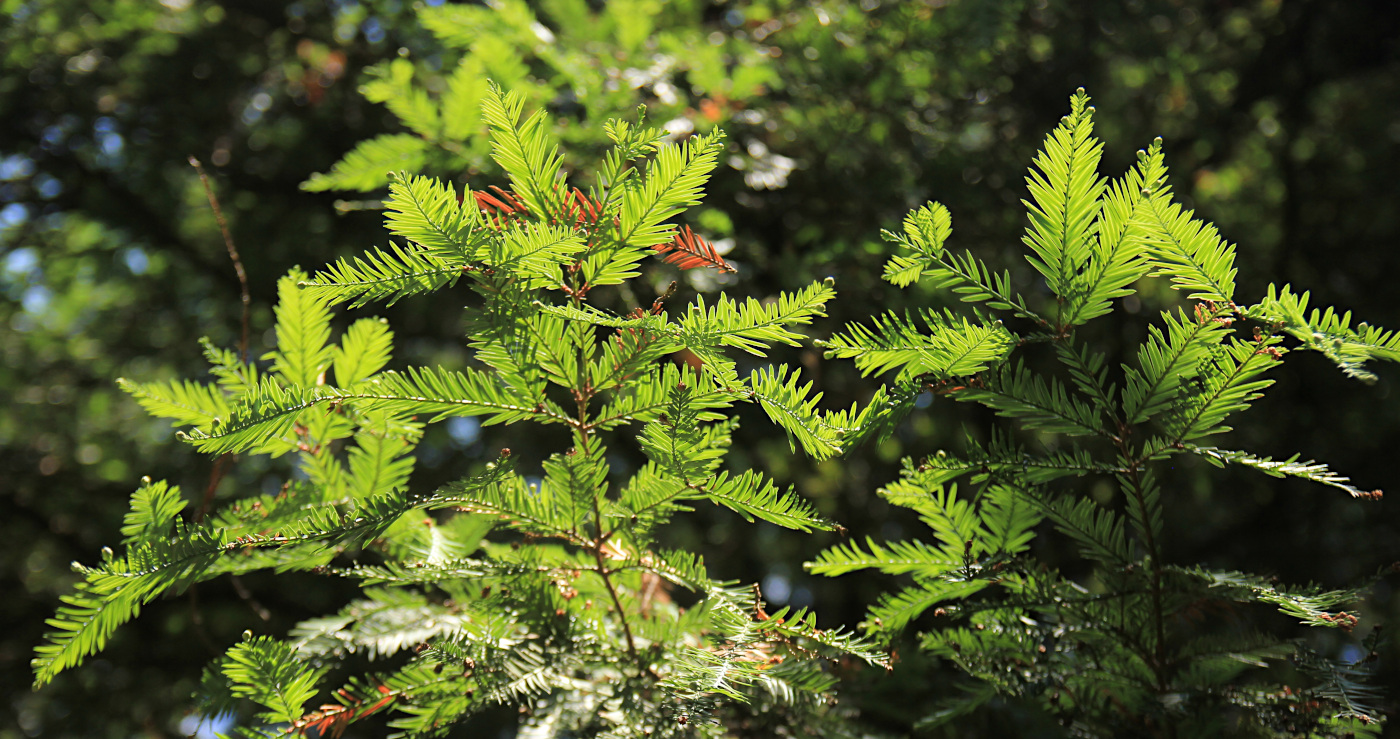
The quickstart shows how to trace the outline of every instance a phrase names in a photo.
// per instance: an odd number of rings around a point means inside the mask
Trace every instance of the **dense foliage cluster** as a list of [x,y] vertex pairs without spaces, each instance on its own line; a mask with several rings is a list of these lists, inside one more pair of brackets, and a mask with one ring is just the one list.
[[[542,110],[526,116],[523,97],[488,85],[480,113],[509,186],[458,192],[436,179],[401,173],[391,185],[386,224],[404,242],[337,262],[312,277],[295,270],[278,285],[277,348],[259,361],[205,344],[215,383],[122,381],[147,410],[191,429],[182,436],[203,453],[294,456],[295,471],[276,493],[241,498],[212,517],[185,521],[179,489],[148,479],[132,498],[121,556],[108,549],[60,610],[33,664],[39,686],[80,663],[155,597],[216,577],[269,569],[358,580],[364,594],[333,614],[304,621],[284,640],[247,633],[204,677],[205,711],[225,713],[247,698],[261,708],[239,734],[335,734],[383,710],[403,736],[437,736],[495,705],[519,705],[525,736],[759,735],[778,725],[828,736],[851,731],[858,714],[830,710],[836,679],[825,661],[850,657],[891,669],[880,643],[818,624],[808,609],[767,611],[759,588],[714,579],[695,553],[665,546],[662,525],[704,500],[797,532],[839,529],[793,491],[724,463],[738,421],[722,411],[740,402],[756,403],[805,452],[825,459],[892,432],[926,392],[981,404],[1040,436],[999,432],[956,457],[942,452],[913,464],[881,495],[918,513],[939,540],[837,545],[807,566],[829,576],[867,568],[915,576],[916,585],[881,598],[864,627],[886,642],[933,608],[936,621],[921,645],[980,681],[924,722],[945,723],[1003,694],[1034,699],[1076,734],[1212,735],[1225,728],[1276,733],[1363,731],[1381,719],[1363,673],[1232,617],[1201,620],[1220,604],[1268,603],[1308,625],[1352,629],[1358,618],[1341,609],[1357,592],[1275,586],[1265,577],[1166,562],[1159,465],[1183,453],[1316,481],[1373,499],[1324,466],[1198,445],[1261,394],[1290,334],[1360,378],[1368,359],[1400,360],[1400,337],[1325,310],[1306,313],[1307,297],[1274,288],[1254,307],[1234,303],[1234,248],[1172,199],[1159,139],[1121,179],[1102,179],[1088,98],[1081,90],[1030,169],[1028,257],[1050,292],[1029,300],[975,256],[948,254],[949,210],[932,203],[909,214],[884,278],[901,286],[924,280],[1008,317],[924,310],[920,322],[893,312],[823,342],[829,357],[853,359],[864,374],[900,371],[865,407],[829,412],[788,365],[742,370],[726,348],[762,359],[771,344],[796,344],[835,293],[828,279],[770,302],[698,299],[673,320],[665,307],[675,287],[622,315],[593,299],[628,283],[649,255],[689,268],[732,269],[709,241],[670,222],[699,201],[722,146],[720,131],[672,142],[668,132],[614,119],[606,128],[614,145],[587,191],[567,184]],[[330,306],[389,302],[462,284],[477,295],[466,323],[471,366],[389,369],[395,338],[382,319],[360,318],[333,344]],[[543,459],[539,477],[515,468],[512,452],[429,494],[408,485],[424,424],[452,418],[558,428],[569,446]],[[1116,386],[1101,355],[1077,340],[1077,328],[1106,315],[1147,276],[1165,277],[1196,302],[1193,311],[1166,311]],[[1067,578],[1032,552],[1042,522],[1071,540],[1092,569]],[[1292,657],[1315,676],[1303,684],[1244,682],[1241,674]],[[1059,483],[1093,474],[1115,479],[1122,502],[1107,505]],[[609,447],[633,439],[647,460],[638,470],[617,469]],[[1011,355],[1040,349],[1051,354],[1070,384]],[[326,679],[367,657],[370,669],[330,692]],[[336,699],[313,710],[306,704],[322,692]],[[967,475],[973,491],[960,493],[953,480]]]
[[[788,367],[764,368],[741,378],[725,346],[761,356],[768,343],[798,341],[791,327],[810,322],[835,292],[822,282],[773,302],[697,301],[673,321],[662,297],[621,317],[595,309],[587,297],[635,277],[637,262],[654,254],[682,264],[727,267],[706,241],[667,222],[698,200],[721,146],[718,133],[668,145],[663,131],[617,121],[608,128],[615,147],[588,193],[567,187],[560,177],[561,154],[547,136],[542,111],[524,118],[522,97],[489,87],[482,105],[496,159],[510,177],[510,190],[455,192],[436,180],[405,174],[394,183],[387,206],[389,229],[407,243],[339,262],[311,278],[295,271],[279,285],[276,348],[266,369],[232,352],[208,348],[217,383],[124,383],[147,410],[193,428],[185,437],[203,452],[296,455],[298,473],[279,492],[240,501],[207,521],[186,524],[179,490],[149,481],[133,497],[124,554],[89,570],[33,665],[40,685],[102,647],[112,631],[160,594],[217,576],[270,568],[352,578],[366,585],[365,596],[331,616],[301,623],[288,642],[250,636],[232,648],[205,685],[217,708],[240,696],[261,704],[260,721],[300,733],[334,732],[389,705],[406,716],[393,724],[411,735],[436,735],[492,704],[529,705],[525,733],[638,736],[709,731],[717,697],[746,700],[756,691],[780,705],[816,709],[834,684],[818,658],[850,655],[883,666],[886,656],[841,629],[821,629],[806,609],[765,614],[753,588],[714,580],[696,555],[662,546],[657,528],[701,500],[801,532],[835,528],[799,497],[754,472],[721,469],[735,423],[720,411],[739,401],[758,402],[786,427],[801,429]],[[451,287],[464,280],[482,300],[469,319],[468,341],[478,367],[388,369],[394,338],[382,320],[359,319],[332,345],[328,304],[362,305]],[[508,451],[474,475],[427,494],[409,489],[412,452],[426,422],[477,416],[485,426],[526,422],[562,428],[571,445],[544,461],[541,478],[514,471]],[[350,653],[391,660],[408,649],[418,656],[395,669],[351,679],[334,704],[304,710],[325,674]],[[630,430],[650,461],[626,478],[611,470],[608,435]],[[672,585],[692,591],[684,608],[670,595]],[[684,349],[696,365],[666,359]]]
[[[825,341],[828,356],[851,358],[865,374],[897,369],[894,395],[926,390],[955,401],[979,403],[1016,426],[969,436],[965,451],[906,461],[901,479],[880,491],[884,499],[917,512],[937,540],[838,545],[807,566],[831,576],[867,569],[914,577],[916,584],[885,596],[870,611],[866,628],[893,637],[932,609],[936,627],[921,636],[921,647],[962,667],[976,682],[925,720],[926,726],[950,722],[1001,694],[1033,699],[1077,735],[1219,736],[1221,732],[1357,732],[1379,720],[1379,696],[1354,665],[1331,663],[1305,644],[1261,629],[1245,606],[1264,603],[1308,625],[1352,631],[1359,618],[1339,608],[1360,599],[1358,591],[1280,585],[1276,578],[1169,561],[1163,512],[1177,492],[1162,489],[1162,472],[1184,454],[1330,485],[1360,499],[1380,499],[1380,491],[1362,491],[1322,464],[1262,457],[1203,444],[1231,430],[1225,421],[1260,397],[1287,353],[1285,336],[1330,358],[1349,375],[1370,380],[1366,360],[1400,361],[1400,337],[1328,310],[1307,312],[1308,297],[1275,287],[1250,307],[1235,303],[1235,248],[1173,199],[1159,138],[1124,176],[1110,181],[1098,174],[1102,145],[1092,134],[1092,110],[1082,90],[1035,160],[1030,175],[1028,257],[1050,294],[1028,299],[975,256],[946,250],[952,222],[947,208],[932,203],[908,215],[902,233],[885,236],[905,251],[888,262],[884,277],[901,286],[921,279],[1006,316],[1005,322],[975,310],[971,318],[925,310],[920,324],[894,312]],[[1147,278],[1166,278],[1194,302],[1191,308],[1164,311],[1120,376],[1079,332]],[[1070,541],[1080,557],[1070,578],[1035,554],[1033,544],[1043,523]],[[1305,687],[1252,679],[1248,672],[1291,659],[1316,679]],[[1085,495],[1085,477],[1113,480],[1105,500]]]
[[[635,118],[639,102],[671,142],[724,129],[704,202],[671,221],[681,228],[626,280],[585,293],[584,303],[619,321],[656,300],[682,324],[689,304],[770,304],[832,276],[843,298],[823,302],[811,328],[788,327],[838,347],[985,332],[1000,356],[975,374],[918,379],[935,361],[885,353],[888,364],[821,360],[821,346],[780,342],[732,356],[740,379],[785,363],[796,430],[775,434],[760,395],[723,409],[730,442],[719,469],[733,476],[760,469],[778,490],[793,486],[815,515],[849,529],[800,534],[766,522],[744,527],[724,505],[698,505],[655,531],[660,548],[700,555],[711,577],[761,584],[767,611],[806,607],[847,628],[908,583],[892,572],[828,578],[802,568],[823,550],[924,539],[920,512],[876,491],[950,489],[900,471],[1014,448],[1027,459],[1073,452],[1118,469],[1114,442],[1100,435],[1057,430],[963,392],[1015,372],[1117,421],[1082,391],[1060,345],[1101,358],[1104,383],[1126,389],[1150,365],[1143,342],[1197,318],[1191,292],[1148,274],[1100,316],[1056,337],[1017,309],[1057,316],[1050,280],[1022,257],[1024,169],[1046,124],[1063,113],[1065,90],[1095,90],[1094,132],[1110,143],[1166,138],[1174,198],[1232,238],[1235,293],[1289,314],[1278,350],[1296,349],[1266,395],[1224,421],[1238,428],[1145,463],[1159,490],[1161,534],[1154,552],[1137,536],[1114,470],[1062,476],[1035,489],[1085,499],[1121,517],[1132,571],[1091,558],[1043,516],[1025,552],[996,559],[978,544],[979,565],[1045,572],[1098,594],[1160,563],[1218,573],[1252,572],[1248,588],[1315,581],[1346,602],[1313,604],[1356,628],[1305,628],[1220,584],[1166,619],[1166,659],[1151,673],[1171,684],[1165,719],[1202,705],[1238,728],[1258,713],[1220,690],[1312,690],[1274,713],[1335,709],[1345,691],[1322,697],[1327,685],[1379,670],[1378,684],[1395,683],[1397,643],[1369,639],[1400,603],[1389,577],[1365,589],[1377,565],[1400,558],[1391,505],[1318,494],[1311,480],[1352,485],[1296,450],[1376,486],[1392,474],[1385,444],[1400,431],[1400,399],[1387,372],[1371,378],[1346,330],[1374,344],[1382,332],[1305,304],[1344,305],[1387,326],[1397,322],[1388,284],[1400,222],[1395,197],[1400,8],[1351,0],[898,2],[863,0],[750,0],[248,3],[231,0],[14,0],[0,5],[0,387],[9,401],[0,417],[0,585],[19,596],[1,601],[0,677],[23,686],[48,616],[85,576],[66,566],[141,530],[128,505],[137,478],[157,478],[140,505],[177,526],[210,526],[250,499],[306,483],[302,454],[207,453],[183,443],[112,380],[156,395],[212,381],[191,406],[233,413],[245,388],[216,369],[246,364],[281,388],[279,292],[294,265],[353,270],[417,251],[403,235],[384,246],[383,205],[422,174],[495,214],[517,208],[481,112],[489,76],[519,94],[565,151],[559,172],[587,196],[612,149],[604,121]],[[152,598],[79,670],[64,670],[40,691],[11,690],[0,738],[207,734],[218,702],[186,715],[203,666],[251,631],[280,639],[327,615],[372,614],[377,593],[357,578],[254,567]],[[917,647],[922,634],[978,626],[969,609],[1017,602],[993,575],[979,593],[938,602],[904,627],[873,630],[894,656],[896,676],[838,661],[841,702],[813,727],[856,716],[866,729],[902,735],[928,717],[932,696],[963,713],[926,731],[942,736],[1055,735],[1060,719],[1083,729],[1091,712],[1064,699],[1062,656],[1074,665],[1100,647],[1055,636],[1030,681],[1016,660],[971,662]],[[382,469],[423,495],[503,461],[533,484],[573,441],[559,424],[421,415],[419,432],[377,446],[364,428],[322,430],[344,472],[339,501],[370,487],[346,486],[373,448],[396,457]],[[388,368],[484,369],[463,335],[486,302],[465,277],[394,304]],[[883,282],[880,228],[931,197],[949,205],[970,254],[939,249],[946,261],[1014,300],[967,309],[915,249],[900,249],[900,277]],[[1216,689],[1177,671],[1198,636],[1280,645]],[[353,676],[389,674],[411,658],[353,647],[323,658],[320,703]],[[611,495],[651,461],[630,424],[603,433]],[[338,354],[390,336],[332,310],[325,345]],[[332,568],[411,555],[359,548],[375,539],[332,541]],[[1012,472],[983,477],[969,469],[951,500],[978,501]],[[1151,715],[1139,673],[1097,684]],[[1219,351],[1277,321],[1229,314]],[[493,733],[520,722],[514,707],[481,712],[463,731]],[[773,725],[794,730],[815,713],[770,711],[762,687],[747,693]],[[1167,410],[1131,425],[1130,450],[1169,430]],[[976,576],[920,570],[907,593],[937,594],[940,582]],[[398,699],[380,705],[349,733],[381,735]],[[1111,144],[1102,151],[1103,172],[1130,170],[1132,149]],[[1104,626],[1036,606],[1019,613],[1038,622]],[[499,522],[483,541],[524,543],[527,535]],[[672,582],[669,594],[684,609],[702,597]],[[728,722],[754,713],[718,702],[715,719]],[[703,372],[700,355],[684,352],[666,361]],[[574,401],[549,381],[546,395],[567,407]],[[441,509],[422,516],[441,522],[466,514]],[[325,383],[344,389],[333,357]],[[230,235],[243,262],[229,264]]]

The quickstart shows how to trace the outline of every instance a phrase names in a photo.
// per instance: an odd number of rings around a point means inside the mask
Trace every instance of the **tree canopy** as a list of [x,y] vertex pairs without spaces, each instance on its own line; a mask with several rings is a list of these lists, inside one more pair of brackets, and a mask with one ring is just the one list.
[[[476,113],[490,77],[521,93],[530,110],[546,110],[572,182],[586,188],[607,155],[600,129],[608,118],[635,120],[637,106],[673,137],[726,131],[707,197],[687,221],[735,271],[691,270],[657,259],[638,267],[640,284],[718,309],[720,288],[741,307],[833,277],[840,294],[810,331],[859,361],[827,362],[813,346],[776,349],[774,359],[805,370],[827,409],[867,402],[888,368],[851,328],[878,307],[895,313],[878,331],[898,333],[907,310],[936,323],[958,302],[930,282],[883,283],[889,249],[878,236],[930,199],[957,216],[959,242],[1002,270],[1017,294],[1055,270],[1053,261],[1021,262],[1026,166],[1078,86],[1094,93],[1096,134],[1110,143],[1164,139],[1176,197],[1238,245],[1236,293],[1258,299],[1272,283],[1308,286],[1313,304],[1341,306],[1384,326],[1400,325],[1386,288],[1400,219],[1394,208],[1398,13],[1390,4],[1337,2],[909,3],[762,0],[722,3],[394,3],[79,2],[10,0],[0,23],[0,319],[0,382],[11,400],[0,419],[5,587],[27,597],[6,600],[5,684],[24,685],[47,618],[78,577],[66,566],[113,542],[141,476],[179,485],[191,521],[249,493],[275,493],[279,478],[257,458],[213,459],[182,446],[114,384],[118,376],[165,383],[206,371],[197,336],[225,349],[240,344],[240,284],[191,156],[202,160],[236,243],[251,294],[251,356],[273,348],[277,279],[298,264],[310,272],[390,241],[381,224],[392,172],[407,170],[460,184],[504,180]],[[114,639],[94,669],[64,675],[42,692],[9,696],[21,735],[175,734],[202,665],[252,624],[276,634],[354,591],[309,578],[290,588],[252,573],[149,604],[147,616]],[[1165,483],[1186,492],[1161,514],[1184,531],[1168,554],[1176,562],[1218,561],[1341,589],[1396,557],[1394,518],[1302,487],[1183,463]],[[917,515],[872,494],[901,477],[901,459],[959,446],[962,422],[981,418],[975,404],[942,404],[942,415],[916,415],[857,455],[818,462],[768,425],[761,404],[739,411],[733,463],[762,471],[853,532],[895,541],[921,530]],[[1372,388],[1337,377],[1330,357],[1301,361],[1250,413],[1239,443],[1264,468],[1298,451],[1379,486],[1389,475],[1381,440],[1397,438],[1395,396],[1383,371]],[[762,582],[765,596],[852,626],[898,579],[826,579],[801,569],[840,537],[790,538],[767,526],[741,536],[730,518],[702,511],[675,533],[722,577]],[[419,442],[414,482],[430,489],[511,448],[528,466],[532,436],[490,433],[466,419],[430,427]],[[392,308],[401,366],[463,363],[456,299],[427,298]],[[1113,365],[1138,362],[1137,341],[1087,323],[1136,266],[1060,315],[1104,343]],[[860,679],[849,690],[876,724],[900,733],[919,717],[897,690]],[[1145,336],[1147,323],[1206,286],[1150,282],[1120,304]],[[954,690],[952,672],[910,651],[905,661],[932,690]],[[1014,711],[965,719],[968,734],[1040,720]],[[616,314],[651,305],[650,291],[599,295]],[[1362,615],[1379,620],[1396,609],[1385,584],[1371,591]],[[1114,145],[1103,150],[1104,172],[1128,171],[1132,149]],[[1272,294],[1281,318],[1307,314],[1296,291]],[[1361,648],[1341,640],[1320,645],[1339,657]],[[1150,416],[1155,400],[1145,394],[1133,411]]]

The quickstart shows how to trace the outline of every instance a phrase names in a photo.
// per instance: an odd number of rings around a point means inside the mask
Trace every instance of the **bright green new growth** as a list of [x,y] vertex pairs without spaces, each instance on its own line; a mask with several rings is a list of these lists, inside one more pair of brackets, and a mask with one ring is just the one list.
[[[1183,455],[1316,481],[1363,499],[1377,499],[1319,463],[1272,459],[1198,444],[1201,438],[1229,432],[1226,422],[1272,383],[1263,375],[1283,362],[1285,334],[1332,359],[1348,374],[1368,381],[1367,359],[1400,360],[1400,337],[1326,310],[1307,313],[1307,296],[1271,287],[1259,305],[1236,306],[1234,248],[1170,197],[1160,139],[1140,153],[1136,167],[1112,182],[1096,173],[1102,146],[1092,135],[1092,110],[1082,89],[1033,162],[1029,175],[1027,258],[1051,291],[1051,300],[1013,293],[1009,273],[995,273],[974,257],[946,251],[952,223],[946,207],[931,203],[909,214],[901,234],[884,234],[906,251],[889,259],[884,278],[903,287],[921,279],[1006,316],[1005,323],[977,310],[969,317],[925,311],[921,325],[896,314],[851,327],[825,344],[828,357],[852,358],[865,375],[897,370],[890,395],[901,399],[887,415],[903,415],[918,391],[985,406],[1030,434],[994,433],[988,443],[968,439],[966,452],[906,461],[902,478],[879,492],[888,502],[911,509],[933,530],[933,541],[847,543],[825,551],[807,568],[831,576],[867,569],[913,577],[914,584],[879,599],[864,625],[875,636],[889,641],[923,617],[922,648],[959,665],[975,681],[959,696],[944,700],[924,723],[934,727],[976,710],[999,695],[1034,701],[1077,736],[1350,735],[1377,731],[1378,697],[1361,666],[1326,660],[1305,645],[1251,628],[1238,604],[1264,603],[1307,625],[1350,630],[1358,619],[1339,608],[1359,598],[1359,591],[1279,587],[1265,577],[1169,564],[1163,557],[1163,509],[1174,493],[1159,486],[1159,476]],[[1134,284],[1148,275],[1166,278],[1195,305],[1165,312],[1116,382],[1104,356],[1078,340],[1077,327],[1112,312],[1112,300],[1134,293]],[[1069,539],[1092,573],[1072,580],[1038,559],[1031,542],[1048,528]],[[1083,494],[1086,475],[1114,482],[1117,503],[1103,504]],[[1258,669],[1290,661],[1309,678],[1303,685],[1277,684],[1278,673]],[[849,438],[888,434],[859,422]]]
[[[362,582],[365,596],[332,615],[302,623],[289,640],[247,637],[205,677],[210,694],[251,699],[262,711],[238,731],[253,737],[275,723],[290,733],[334,734],[371,713],[394,711],[392,725],[408,736],[435,735],[491,705],[521,704],[530,731],[625,736],[718,733],[735,700],[791,712],[794,721],[822,712],[833,683],[820,658],[849,655],[883,666],[884,652],[840,629],[822,630],[806,611],[764,616],[754,590],[712,580],[698,556],[660,546],[657,528],[705,500],[742,515],[804,532],[837,528],[790,490],[781,490],[759,472],[722,469],[735,421],[724,412],[736,402],[758,402],[799,444],[821,454],[836,454],[858,411],[820,417],[809,391],[787,367],[765,367],[741,378],[726,348],[762,357],[771,343],[795,344],[835,291],[821,282],[768,303],[698,300],[673,320],[664,300],[619,317],[589,304],[594,289],[631,279],[640,260],[670,246],[676,264],[723,266],[717,255],[680,240],[671,220],[697,202],[722,145],[718,132],[671,145],[657,130],[615,121],[607,128],[616,146],[589,192],[566,187],[541,113],[524,116],[522,99],[492,86],[484,92],[482,119],[490,126],[495,156],[511,187],[482,193],[407,174],[394,181],[387,204],[389,229],[403,242],[339,262],[312,276],[295,271],[279,283],[276,348],[255,366],[226,351],[208,349],[215,384],[122,382],[146,409],[188,428],[181,437],[207,453],[292,456],[302,474],[276,495],[245,497],[200,523],[185,523],[178,490],[150,481],[134,494],[121,556],[108,551],[61,608],[33,663],[38,685],[102,649],[114,631],[154,598],[221,575],[264,569],[305,570]],[[485,425],[529,423],[561,427],[572,443],[546,460],[537,483],[512,468],[509,450],[472,476],[432,492],[412,490],[413,452],[427,422],[471,416]],[[383,320],[363,317],[332,343],[330,306],[400,299],[461,284],[484,299],[468,316],[473,367],[389,370],[394,336]],[[334,691],[321,678],[353,653],[380,659],[408,651],[416,654]],[[609,432],[635,434],[649,462],[626,480],[608,467]],[[670,357],[683,349],[704,360],[698,370]],[[684,608],[667,594],[674,586],[693,592]]]

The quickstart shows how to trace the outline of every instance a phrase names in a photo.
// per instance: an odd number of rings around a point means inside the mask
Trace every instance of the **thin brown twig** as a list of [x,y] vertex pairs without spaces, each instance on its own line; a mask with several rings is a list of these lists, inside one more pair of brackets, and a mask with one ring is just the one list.
[[[246,273],[228,227],[218,199],[214,191],[210,180],[197,157],[189,156],[188,161],[198,174],[222,235],[227,251],[234,266],[240,287],[241,308],[241,329],[239,353],[244,364],[250,362],[249,351],[250,340],[249,317],[251,300]],[[231,455],[227,453],[216,460],[205,495],[200,507],[195,514],[195,522],[201,521],[212,503],[214,493],[217,486],[226,472],[231,460]]]
[[[239,354],[245,364],[250,362],[250,323],[249,319],[251,299],[246,272],[210,180],[201,163],[196,157],[190,156],[188,161],[197,172],[218,225],[228,254],[234,266],[240,289],[241,308]],[[194,514],[195,523],[201,522],[212,505],[215,491],[234,461],[232,453],[225,453],[216,460],[210,473],[209,481],[201,504]],[[231,578],[236,593],[264,623],[271,620],[271,613],[256,600],[236,576]],[[196,589],[191,587],[190,597],[194,620],[202,637],[208,640],[203,628],[203,619],[199,613]]]
[[[627,618],[626,613],[616,589],[610,577],[613,571],[609,569],[603,559],[602,544],[600,543],[593,547],[593,553],[597,562],[598,572],[605,585],[607,591],[617,612],[619,620],[623,629],[627,647],[630,658],[638,663],[639,668],[645,670],[645,664],[641,662]],[[594,509],[600,519],[602,517],[595,499]]]
[[232,575],[230,580],[237,594],[254,612],[263,622],[270,622],[272,617],[270,611],[257,600],[237,575]]
[[199,523],[203,520],[213,503],[216,490],[232,463],[234,456],[230,453],[224,453],[216,459],[210,473],[209,480],[201,504],[194,514],[193,523]]
[[228,253],[234,265],[240,286],[242,307],[241,322],[240,355],[246,364],[249,360],[249,316],[251,301],[247,278],[244,268],[211,183],[199,160],[191,156],[188,161],[196,170],[203,186],[221,232]]

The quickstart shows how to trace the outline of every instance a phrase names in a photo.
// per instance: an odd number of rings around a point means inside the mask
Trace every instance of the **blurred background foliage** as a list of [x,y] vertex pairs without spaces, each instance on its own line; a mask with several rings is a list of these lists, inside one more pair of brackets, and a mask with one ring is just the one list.
[[[877,279],[888,250],[877,235],[927,198],[944,202],[954,214],[953,248],[970,248],[1029,284],[1020,244],[1024,167],[1079,85],[1094,95],[1107,175],[1120,173],[1155,135],[1164,136],[1176,192],[1240,246],[1240,295],[1253,299],[1269,282],[1290,283],[1378,325],[1400,328],[1400,303],[1391,296],[1400,259],[1400,6],[1388,0],[1004,0],[800,0],[428,1],[0,0],[0,537],[1,684],[6,686],[0,737],[183,736],[198,728],[185,713],[202,665],[246,629],[273,634],[344,599],[339,583],[244,577],[154,605],[101,656],[38,694],[27,692],[31,651],[72,576],[67,566],[111,543],[140,476],[171,479],[198,505],[279,484],[282,472],[257,459],[238,460],[222,477],[116,389],[114,379],[201,375],[200,335],[228,348],[238,343],[239,285],[189,156],[207,166],[250,277],[254,354],[269,347],[274,279],[295,264],[313,268],[386,239],[377,208],[389,171],[420,170],[481,187],[498,182],[474,107],[489,76],[549,110],[580,186],[602,151],[601,123],[647,104],[649,120],[678,136],[723,126],[730,151],[692,225],[724,248],[740,272],[723,280],[652,263],[647,281],[660,291],[675,278],[689,294],[719,290],[764,297],[831,274],[842,295],[816,337],[874,312],[938,302],[935,295],[895,289]],[[1170,482],[1171,557],[1338,585],[1400,558],[1400,529],[1391,503],[1359,504],[1301,484],[1188,468]],[[1393,370],[1370,388],[1345,379],[1316,357],[1286,375],[1222,446],[1322,459],[1368,488],[1390,485],[1400,432],[1400,393]],[[909,522],[873,495],[896,476],[899,458],[957,446],[975,411],[937,402],[888,441],[816,466],[755,420],[732,463],[757,466],[792,484],[858,536],[899,537]],[[854,624],[885,582],[810,579],[800,564],[832,541],[765,530],[735,538],[724,513],[672,535],[703,553],[718,576],[762,582],[769,602],[817,605],[825,620]],[[941,666],[908,659],[906,681],[856,680],[849,695],[876,727],[903,733],[953,677]],[[400,364],[462,362],[454,296],[382,309],[402,341]],[[523,453],[535,440],[486,435],[462,421],[429,433],[415,484],[431,488],[508,445]],[[792,352],[836,407],[867,398],[874,382],[807,349]],[[1100,320],[1097,338],[1131,349],[1150,318],[1179,297],[1154,288],[1123,302],[1130,321]],[[958,736],[1032,730],[1036,716],[1006,706],[958,724]],[[1385,579],[1361,612],[1368,625],[1394,617],[1400,602]],[[619,295],[619,305],[654,297]]]

